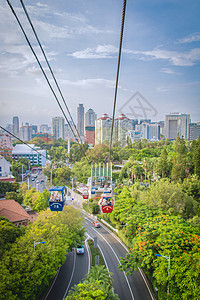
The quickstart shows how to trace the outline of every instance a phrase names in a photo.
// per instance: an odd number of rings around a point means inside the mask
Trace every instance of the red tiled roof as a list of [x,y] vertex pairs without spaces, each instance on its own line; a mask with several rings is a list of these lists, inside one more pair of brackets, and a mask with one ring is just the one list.
[[25,220],[31,220],[31,218],[26,211],[22,208],[20,204],[14,200],[0,200],[0,215],[9,219],[10,222],[13,222]]

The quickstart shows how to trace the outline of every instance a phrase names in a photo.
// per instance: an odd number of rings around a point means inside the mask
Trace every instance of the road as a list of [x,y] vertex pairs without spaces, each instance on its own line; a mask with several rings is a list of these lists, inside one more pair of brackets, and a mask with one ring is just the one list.
[[77,255],[75,249],[66,256],[66,260],[65,262],[60,269],[51,286],[51,287],[44,297],[43,300],[63,300],[66,296],[68,292],[74,285],[79,283],[84,277],[88,272],[90,267],[90,260],[89,251],[87,247],[85,245],[85,251],[84,255]]
[[[126,248],[118,238],[106,227],[102,223],[100,228],[95,228],[92,224],[92,218],[88,216],[85,216],[85,225],[87,230],[88,236],[93,238],[97,236],[98,245],[102,253],[107,267],[113,274],[112,276],[114,280],[114,291],[119,295],[120,299],[125,300],[153,300],[153,296],[151,296],[147,287],[140,273],[141,272],[133,272],[133,276],[128,276],[123,272],[119,270],[118,266],[120,263],[120,257],[124,257],[127,252]],[[64,265],[60,269],[58,273],[54,283],[46,296],[43,300],[63,300],[69,290],[74,284],[78,284],[83,279],[85,274],[87,274],[90,262],[88,251],[85,246],[85,254],[81,256],[77,256],[74,252],[68,254],[67,258]]]
[[120,299],[125,300],[151,300],[153,299],[150,294],[148,289],[140,273],[141,272],[133,272],[133,276],[126,276],[125,273],[119,270],[118,266],[120,263],[120,257],[124,257],[127,252],[126,248],[116,236],[108,229],[102,224],[100,228],[95,228],[92,224],[92,220],[90,217],[86,217],[86,226],[88,234],[93,238],[96,236],[99,247],[103,253],[104,258],[107,268],[108,266],[109,271],[113,273],[112,277],[113,277],[114,281],[113,286],[114,284],[114,291],[118,294]]

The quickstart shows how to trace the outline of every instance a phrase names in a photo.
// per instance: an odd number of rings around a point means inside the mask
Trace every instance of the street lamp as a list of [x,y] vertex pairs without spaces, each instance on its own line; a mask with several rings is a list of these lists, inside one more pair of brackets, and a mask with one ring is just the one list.
[[23,182],[23,169],[24,165],[22,163],[22,184]]
[[45,244],[46,242],[45,241],[39,242],[35,242],[34,240],[34,249],[35,251],[35,246],[39,244]]
[[155,254],[155,256],[160,257],[162,257],[168,260],[168,284],[167,295],[169,295],[169,282],[170,268],[170,255],[168,256],[164,256],[160,254]]

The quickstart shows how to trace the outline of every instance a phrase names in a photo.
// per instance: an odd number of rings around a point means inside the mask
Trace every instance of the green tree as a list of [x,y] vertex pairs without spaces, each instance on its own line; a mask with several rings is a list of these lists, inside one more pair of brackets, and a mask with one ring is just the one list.
[[29,207],[33,208],[36,200],[38,196],[38,193],[35,188],[31,188],[31,189],[27,191],[24,197],[24,198],[23,202],[25,206],[31,206]]
[[53,180],[55,185],[60,186],[65,186],[72,173],[70,168],[68,167],[61,167],[54,170],[54,180]]
[[37,197],[34,203],[33,209],[38,212],[39,212],[46,209],[48,206],[48,200],[49,192],[45,189],[42,194],[40,193],[37,194]]
[[174,147],[176,154],[173,159],[173,164],[171,178],[175,181],[183,180],[186,176],[188,173],[188,167],[190,170],[190,164],[188,163],[192,161],[188,161],[187,156],[187,150],[185,141],[182,137],[181,140],[179,136],[178,136],[175,143]]
[[11,246],[20,235],[22,235],[22,230],[13,224],[7,219],[0,216],[0,260],[5,250],[9,250]]
[[85,299],[90,300],[94,299],[99,300],[105,300],[107,297],[107,295],[103,289],[103,288],[99,282],[98,281],[91,283],[80,283],[72,288],[74,289],[69,291],[69,295],[64,299],[67,300],[83,300]]
[[200,135],[197,141],[193,141],[192,146],[193,158],[194,174],[198,175],[199,177],[200,175]]
[[158,160],[158,165],[157,163],[156,169],[157,173],[163,178],[166,177],[167,173],[169,169],[167,154],[167,152],[165,148],[161,151],[161,155],[159,159]]
[[[19,300],[28,299],[32,300],[39,299],[49,285],[50,282],[55,276],[59,267],[63,264],[66,258],[66,253],[69,251],[79,243],[83,243],[85,239],[84,232],[83,219],[78,211],[68,206],[61,212],[56,213],[49,210],[41,211],[36,221],[30,225],[28,227],[24,235],[18,238],[8,251],[4,252],[0,265],[1,270],[0,275],[0,299],[14,299]],[[39,244],[34,248],[34,241],[45,241],[45,244]]]
[[85,153],[88,148],[88,144],[84,143],[86,144],[80,144],[74,143],[76,144],[73,144],[70,150],[69,161],[72,163],[79,162],[84,156],[85,158]]
[[200,204],[200,181],[198,176],[196,175],[190,175],[189,177],[184,179],[182,187],[184,192],[188,195],[191,196]]
[[6,200],[12,199],[16,201],[21,204],[22,204],[23,199],[19,193],[15,192],[7,192],[5,198],[6,199],[8,199]]
[[196,201],[190,196],[186,196],[182,189],[182,185],[178,183],[170,182],[169,179],[163,179],[159,181],[152,184],[149,189],[145,191],[142,195],[142,201],[152,207],[156,207],[168,212],[170,214],[179,214],[183,216],[183,217],[187,219],[193,216],[198,214],[198,205]]
[[77,162],[73,165],[72,172],[72,176],[77,178],[78,181],[83,183],[87,183],[88,178],[91,176],[91,164],[89,163],[88,162],[86,158],[82,158],[81,161]]

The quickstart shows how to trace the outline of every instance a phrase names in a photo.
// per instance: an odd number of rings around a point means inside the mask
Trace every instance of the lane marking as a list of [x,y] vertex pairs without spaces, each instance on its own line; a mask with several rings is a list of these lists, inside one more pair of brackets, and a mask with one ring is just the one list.
[[150,295],[153,300],[155,300],[155,298],[153,294],[152,293],[152,292],[149,287],[148,283],[141,270],[142,269],[138,267],[138,269],[146,285]]
[[[127,252],[129,252],[128,248],[127,248],[119,238],[108,228],[103,224],[101,223],[103,222],[100,222],[102,227],[110,233],[113,237],[114,238],[122,245]],[[151,291],[148,283],[141,270],[142,269],[138,267],[138,269],[142,278],[143,278],[143,280],[149,292],[150,296],[153,299],[151,300],[155,300],[155,298]],[[87,217],[86,217],[91,223],[92,224],[91,220]]]
[[69,289],[69,287],[71,283],[74,273],[75,269],[76,258],[75,251],[75,247],[74,249],[74,263],[72,272],[70,280],[64,295],[63,300],[66,298],[67,293]]
[[[119,264],[121,265],[121,263],[117,255],[112,247],[108,242],[98,231],[93,228],[92,228],[94,231],[102,237],[111,249],[113,252]],[[132,290],[127,277],[124,271],[123,272],[123,273],[125,277],[127,284],[129,288],[130,292],[131,295],[133,300],[134,300],[134,298]]]
[[60,271],[61,267],[60,267],[58,272],[57,273],[51,286],[47,294],[44,299],[45,300],[46,300],[46,299],[48,296],[50,292],[53,287],[58,275]]

